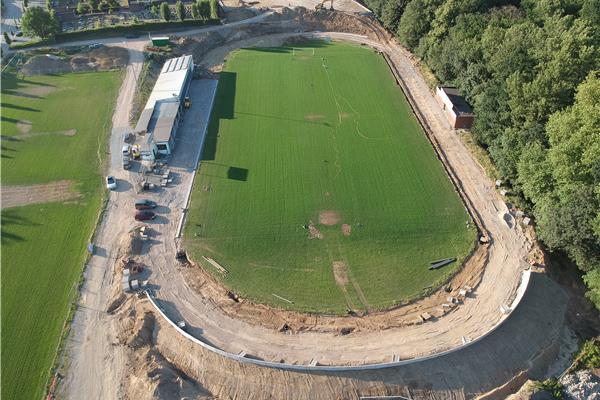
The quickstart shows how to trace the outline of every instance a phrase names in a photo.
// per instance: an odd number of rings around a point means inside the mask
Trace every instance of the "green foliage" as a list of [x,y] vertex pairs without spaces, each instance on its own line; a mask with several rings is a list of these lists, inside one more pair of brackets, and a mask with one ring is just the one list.
[[[39,204],[2,210],[2,326],[11,328],[2,330],[1,370],[2,382],[0,397],[14,400],[41,399],[70,304],[73,299],[86,255],[85,247],[92,233],[100,207],[103,188],[100,170],[102,161],[95,154],[105,146],[107,137],[110,132],[112,112],[122,77],[121,72],[103,72],[29,77],[22,79],[2,73],[2,134],[8,137],[21,135],[16,122],[23,120],[31,121],[31,133],[52,132],[57,134],[34,135],[13,141],[3,141],[2,178],[5,185],[35,184],[67,179],[74,181],[74,187],[82,196],[75,201]],[[60,132],[71,129],[77,130],[75,136],[66,136]],[[25,93],[34,93],[42,89],[45,95],[25,97]],[[35,254],[44,254],[32,263]]]
[[[469,217],[402,93],[397,87],[383,58],[372,51],[358,46],[316,42],[304,50],[296,48],[294,58],[289,48],[242,50],[231,55],[221,76],[210,126],[186,224],[186,246],[199,261],[202,255],[211,256],[230,271],[224,281],[237,292],[259,301],[282,307],[343,313],[348,306],[344,292],[336,284],[332,271],[332,261],[343,260],[355,285],[348,284],[345,289],[357,308],[365,307],[354,287],[359,287],[370,307],[381,308],[421,295],[425,287],[438,285],[454,272],[475,241],[475,230],[465,224]],[[428,262],[445,256],[459,257],[459,262],[434,272],[427,269]],[[319,224],[319,214],[326,209],[339,213],[341,220],[331,225]],[[310,240],[308,230],[302,227],[312,220],[323,235],[323,239]],[[231,169],[223,166],[234,166],[248,170],[246,179],[232,178]],[[294,305],[279,302],[271,293],[277,293],[293,300]],[[343,223],[351,225],[351,235],[345,236],[340,228]],[[323,70],[322,57],[326,59],[330,69]],[[285,83],[286,91],[276,90]]]
[[27,0],[23,0],[23,7],[26,8],[28,7],[29,3],[29,1]]
[[210,10],[209,15],[210,19],[216,20],[219,19],[219,9],[218,0],[209,0],[209,8]]
[[60,27],[56,16],[49,12],[39,7],[30,7],[25,10],[21,19],[21,25],[23,30],[27,35],[36,36],[44,39],[53,36],[59,32],[60,32]]
[[537,388],[541,390],[544,390],[550,393],[555,399],[560,400],[564,399],[563,389],[563,385],[555,378],[550,378],[542,382],[538,383]]
[[191,6],[191,10],[192,18],[195,19],[199,19],[200,15],[199,13],[198,4],[194,2]]
[[76,11],[79,14],[86,14],[91,12],[92,11],[91,6],[87,3],[83,2],[79,2],[77,6]]
[[200,18],[205,20],[210,18],[210,12],[211,12],[209,0],[197,0],[198,10]]
[[183,21],[185,18],[186,10],[185,12],[185,7],[181,0],[178,0],[175,5],[175,8],[177,16],[180,21]]
[[46,0],[46,8],[48,11],[52,9],[53,4],[53,0]]
[[4,31],[3,34],[5,42],[9,45],[12,43],[12,40],[6,31]]
[[591,369],[600,368],[600,337],[596,337],[585,342],[582,346],[576,358],[573,366],[574,370],[585,369]]
[[164,2],[160,4],[160,14],[162,19],[168,22],[171,18],[171,12],[169,6],[167,2]]
[[159,6],[155,4],[154,3],[151,7],[151,13],[156,16],[159,16],[160,12],[159,10]]

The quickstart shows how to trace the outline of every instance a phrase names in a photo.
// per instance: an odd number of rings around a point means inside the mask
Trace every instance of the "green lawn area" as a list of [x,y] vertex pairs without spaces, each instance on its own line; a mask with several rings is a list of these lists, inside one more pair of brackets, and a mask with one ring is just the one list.
[[[286,48],[240,50],[230,56],[220,78],[219,87],[185,230],[186,246],[196,260],[239,294],[259,302],[297,310],[343,313],[349,305],[359,310],[385,308],[422,295],[427,287],[438,285],[456,271],[474,244],[476,232],[462,203],[381,56],[367,48],[350,45],[317,42],[300,51]],[[429,261],[456,256],[459,262],[435,271],[428,271]],[[230,272],[224,277],[201,256],[211,257]],[[318,222],[326,212],[340,219],[333,226]],[[343,263],[346,271],[334,279],[333,262]],[[323,239],[309,237],[310,220],[320,232]],[[350,236],[342,233],[342,224],[350,225]],[[273,293],[289,299],[293,304],[277,299]]]
[[102,72],[18,78],[11,74],[2,74],[1,118],[2,138],[2,185],[17,185],[49,182],[59,180],[73,180],[82,197],[74,201],[38,204],[2,210],[2,284],[1,303],[2,309],[1,364],[2,379],[1,398],[9,400],[42,398],[55,351],[68,310],[70,301],[77,292],[77,284],[86,256],[86,244],[94,227],[103,196],[101,168],[106,150],[106,141],[110,133],[112,113],[122,76],[122,72]]

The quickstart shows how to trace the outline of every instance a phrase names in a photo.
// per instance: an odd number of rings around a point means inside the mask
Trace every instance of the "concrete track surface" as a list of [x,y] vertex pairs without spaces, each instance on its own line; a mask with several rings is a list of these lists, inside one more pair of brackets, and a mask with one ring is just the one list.
[[[150,265],[152,286],[163,307],[173,320],[185,319],[193,336],[233,353],[243,352],[267,360],[304,364],[314,360],[324,364],[356,364],[390,361],[393,356],[406,359],[439,352],[460,345],[463,337],[476,338],[492,329],[501,318],[500,306],[512,302],[528,250],[527,241],[518,227],[509,227],[497,215],[507,208],[482,169],[449,126],[419,73],[413,67],[403,49],[393,43],[378,43],[356,35],[328,33],[328,37],[365,43],[386,51],[406,82],[418,106],[427,119],[441,147],[492,238],[488,265],[480,285],[462,306],[443,318],[423,324],[379,332],[341,336],[312,333],[288,335],[229,318],[216,310],[209,299],[202,298],[188,286],[176,266],[174,256],[177,245],[175,238],[182,209],[186,206],[188,188],[191,183],[215,87],[215,81],[194,81],[191,90],[193,105],[180,126],[175,153],[170,163],[175,178],[174,185],[147,196],[160,204],[159,216],[152,226],[155,234],[142,251],[142,261]],[[521,305],[500,328],[480,343],[442,358],[376,372],[323,374],[293,373],[253,366],[243,366],[198,348],[166,328],[159,330],[157,345],[173,360],[215,394],[220,392],[224,397],[262,398],[317,398],[309,393],[330,393],[330,397],[351,397],[383,384],[395,392],[416,387],[415,398],[467,398],[501,384],[523,369],[539,375],[556,349],[554,344],[561,332],[566,296],[559,287],[541,275],[533,274],[530,288]],[[124,348],[116,345],[117,328],[114,320],[105,311],[110,299],[113,267],[121,238],[133,225],[133,200],[138,197],[133,189],[134,172],[123,171],[120,166],[121,135],[129,128],[127,123],[137,77],[141,69],[143,41],[120,42],[107,40],[106,44],[125,45],[130,51],[130,65],[121,89],[114,117],[111,144],[111,173],[118,178],[118,189],[111,193],[105,215],[94,239],[99,250],[87,266],[81,299],[63,361],[69,367],[59,394],[72,399],[115,399],[121,397],[121,385],[127,362]]]

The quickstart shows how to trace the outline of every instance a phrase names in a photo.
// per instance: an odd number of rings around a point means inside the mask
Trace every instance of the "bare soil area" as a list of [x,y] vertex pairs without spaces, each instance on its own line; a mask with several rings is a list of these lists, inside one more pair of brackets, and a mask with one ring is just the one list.
[[[28,76],[32,75],[65,73],[72,72],[95,71],[107,70],[121,68],[127,65],[128,59],[128,53],[126,49],[120,47],[108,46],[101,46],[91,49],[89,48],[74,55],[69,55],[62,57],[50,54],[31,56],[21,68],[21,73]],[[45,94],[35,93],[39,96]],[[34,90],[42,90],[37,88]]]
[[2,186],[1,191],[1,201],[2,209],[27,205],[51,202],[59,202],[73,200],[80,198],[81,194],[74,189],[74,182],[70,180],[63,180],[61,181],[56,181],[43,184],[28,185]]
[[331,226],[339,224],[342,219],[341,215],[338,212],[334,211],[321,211],[319,214],[319,224],[325,225],[327,226]]

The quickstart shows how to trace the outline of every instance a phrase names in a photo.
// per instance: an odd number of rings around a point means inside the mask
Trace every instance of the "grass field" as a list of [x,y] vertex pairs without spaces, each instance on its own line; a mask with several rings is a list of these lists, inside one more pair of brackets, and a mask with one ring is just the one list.
[[[428,271],[429,261],[456,256],[461,262],[473,246],[476,234],[462,203],[381,56],[369,49],[351,45],[316,42],[301,50],[284,48],[240,50],[230,56],[220,77],[219,87],[186,226],[186,245],[195,259],[240,294],[260,302],[297,310],[342,313],[349,307],[358,310],[382,309],[416,297],[439,284],[459,268],[460,262],[436,271]],[[200,257],[210,256],[230,272],[224,277]],[[292,304],[276,298],[273,293],[290,300]]]
[[[63,203],[46,203],[2,210],[2,283],[1,304],[2,308],[1,365],[2,379],[1,398],[9,400],[42,398],[49,371],[71,300],[77,291],[77,284],[86,255],[86,244],[93,229],[101,203],[103,190],[100,169],[110,128],[111,115],[122,76],[121,72],[92,73],[28,77],[22,80],[10,74],[2,74],[2,185],[16,185],[48,182],[67,179],[74,181],[76,190],[82,195],[77,200]],[[30,121],[29,127],[23,125],[23,121]],[[64,135],[69,130],[71,136]]]

